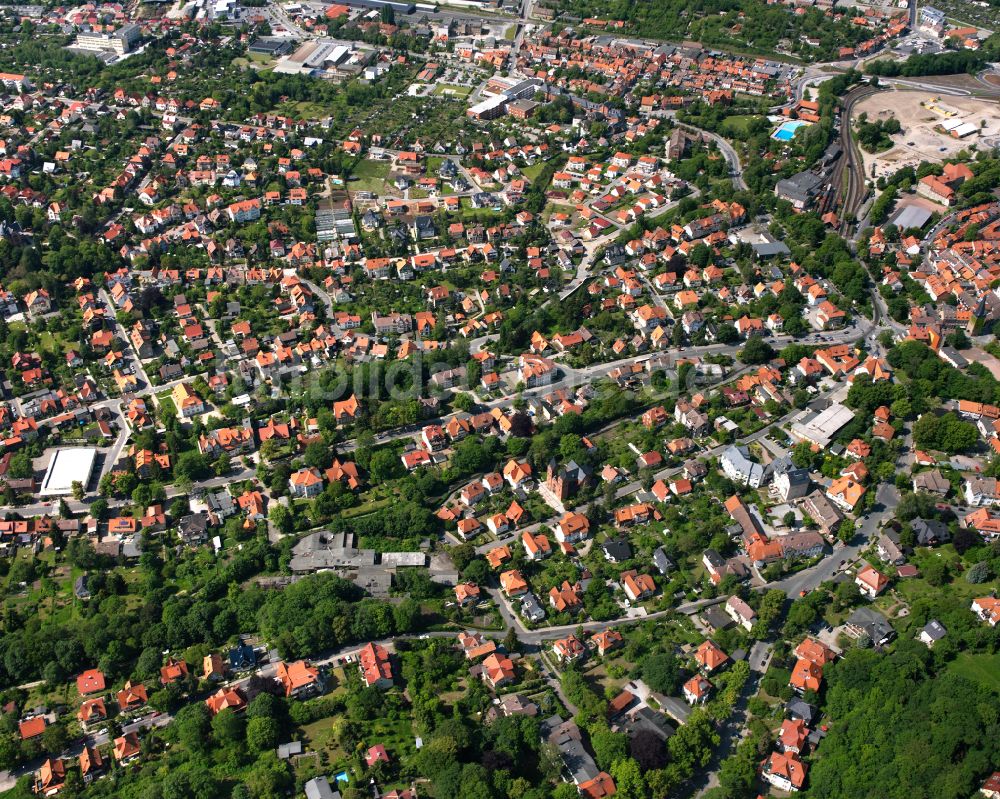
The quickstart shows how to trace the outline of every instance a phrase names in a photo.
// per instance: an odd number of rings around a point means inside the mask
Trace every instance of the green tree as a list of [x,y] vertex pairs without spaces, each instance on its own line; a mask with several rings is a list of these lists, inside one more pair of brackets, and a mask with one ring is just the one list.
[[218,457],[214,464],[213,469],[215,475],[220,477],[226,475],[231,469],[231,458],[226,454],[224,453]]
[[751,632],[753,636],[760,639],[767,638],[779,619],[783,610],[786,599],[785,593],[778,589],[771,589],[764,594],[757,609],[757,619]]
[[255,717],[248,720],[246,731],[246,741],[249,748],[254,752],[263,752],[277,747],[280,732],[277,720],[270,717]]
[[712,720],[704,710],[699,708],[693,711],[687,722],[679,727],[676,734],[669,739],[668,748],[673,764],[679,768],[686,778],[695,773],[696,769],[705,767],[709,762],[713,748],[718,745],[720,738],[714,727]]
[[270,520],[278,531],[286,535],[291,534],[295,529],[295,518],[293,512],[287,507],[274,502],[269,511],[269,516]]
[[761,364],[769,362],[775,355],[774,351],[770,344],[760,337],[754,336],[749,339],[739,354],[740,360],[749,365]]
[[837,535],[838,539],[846,544],[850,542],[854,537],[856,533],[856,530],[854,521],[850,519],[844,519],[839,523],[837,530]]
[[303,456],[307,466],[319,469],[326,468],[330,463],[329,447],[320,440],[312,442],[307,446]]
[[178,457],[174,467],[174,476],[181,477],[194,481],[207,477],[209,473],[208,462],[204,455],[198,452],[192,451],[188,451],[183,453]]
[[376,484],[383,483],[400,476],[403,472],[402,464],[398,456],[390,450],[382,449],[372,454],[369,470],[372,482]]
[[8,471],[11,476],[16,478],[23,479],[32,476],[33,470],[31,458],[28,452],[23,449],[14,453],[11,457],[8,466]]
[[655,691],[665,694],[677,694],[684,681],[680,661],[672,652],[653,655],[646,658],[642,663],[641,668],[643,680]]
[[636,761],[630,758],[623,758],[613,763],[610,770],[610,774],[614,780],[617,791],[616,795],[622,799],[646,799],[646,785],[642,774]]
[[207,745],[212,727],[210,713],[203,702],[194,702],[178,712],[174,724],[180,743],[191,751],[198,752],[204,751]]
[[985,561],[980,561],[969,568],[965,574],[966,581],[971,584],[979,584],[987,582],[991,577],[991,571],[989,563]]
[[232,708],[224,708],[216,714],[211,723],[213,736],[218,743],[223,746],[234,745],[243,742],[245,733],[243,717],[235,713]]
[[590,737],[597,764],[601,769],[606,771],[610,769],[613,763],[628,756],[628,738],[626,734],[613,732],[606,727],[601,722],[590,727]]

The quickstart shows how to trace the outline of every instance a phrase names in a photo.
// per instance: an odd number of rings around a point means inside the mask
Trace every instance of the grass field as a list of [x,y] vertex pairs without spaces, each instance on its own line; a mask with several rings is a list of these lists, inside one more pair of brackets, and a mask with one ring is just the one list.
[[46,330],[39,333],[39,342],[42,349],[52,353],[60,353],[65,351],[70,348],[58,335],[53,335],[50,331]]
[[1000,693],[1000,653],[994,654],[976,654],[962,653],[948,666],[949,670],[970,680],[986,687],[995,692]]
[[252,67],[256,69],[272,69],[277,62],[276,59],[261,53],[247,53],[245,56],[234,58],[232,62],[234,66],[241,67]]
[[[999,581],[995,580],[982,584],[972,584],[956,573],[961,559],[952,545],[948,544],[934,549],[917,549],[911,561],[922,573],[932,560],[939,560],[944,562],[954,576],[947,588],[949,595],[967,605],[974,597],[986,595],[997,587]],[[896,589],[910,604],[931,598],[942,589],[929,585],[925,579],[900,580]]]
[[339,513],[344,518],[352,518],[374,512],[393,504],[392,498],[384,498],[365,502],[355,507],[346,509]]
[[534,181],[545,167],[545,163],[540,161],[525,167],[522,171],[525,177],[530,181]]
[[725,132],[731,135],[738,134],[746,134],[748,130],[748,126],[751,121],[756,118],[754,115],[737,115],[726,118],[723,125]]
[[320,118],[326,116],[328,113],[323,105],[317,103],[306,101],[301,101],[297,102],[289,102],[283,103],[276,107],[275,111],[292,117],[301,119],[306,118]]
[[386,192],[386,179],[390,170],[390,164],[386,161],[379,161],[366,159],[359,162],[355,167],[352,175],[354,179],[349,182],[348,186],[351,191],[370,191],[381,194]]
[[171,411],[176,414],[176,407],[174,401],[173,401],[171,392],[165,392],[156,396],[156,404],[162,411],[166,412]]
[[448,96],[460,98],[466,98],[471,92],[473,88],[466,86],[462,86],[451,84],[446,84],[442,83],[435,86],[432,94],[439,96]]

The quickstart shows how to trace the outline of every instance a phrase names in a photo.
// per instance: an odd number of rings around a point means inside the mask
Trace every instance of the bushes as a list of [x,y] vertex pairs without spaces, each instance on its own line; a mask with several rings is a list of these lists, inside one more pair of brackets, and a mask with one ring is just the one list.
[[978,432],[975,426],[970,423],[961,421],[954,413],[946,413],[940,416],[927,412],[913,426],[914,442],[922,447],[942,451],[953,454],[969,451],[978,442]]
[[857,125],[856,136],[859,143],[867,152],[873,153],[888,149],[892,146],[891,135],[899,133],[901,129],[899,121],[894,117],[884,120],[878,120],[874,122],[869,122],[865,114],[861,114]]
[[886,59],[873,61],[867,65],[866,72],[870,75],[893,77],[906,77],[940,75],[967,73],[972,74],[984,68],[988,61],[987,54],[966,50],[936,54],[914,55],[901,62]]
[[393,605],[373,599],[361,599],[361,591],[351,583],[331,574],[310,575],[279,592],[267,593],[256,617],[262,634],[276,645],[285,658],[297,658],[352,642],[384,638],[390,635],[414,631],[421,622],[420,614],[394,613]]
[[[289,716],[294,723],[300,726],[304,726],[324,718],[336,715],[344,710],[344,704],[341,698],[330,696],[326,696],[306,701],[289,703]],[[254,722],[262,719],[254,718]]]
[[916,796],[956,799],[972,795],[999,755],[994,716],[995,696],[986,689],[947,672],[935,676],[930,667],[932,656],[921,643],[901,637],[894,651],[886,655],[869,650],[852,650],[823,673],[827,681],[826,713],[834,722],[810,773],[809,794],[820,799],[867,795],[875,783],[884,799],[901,799]]

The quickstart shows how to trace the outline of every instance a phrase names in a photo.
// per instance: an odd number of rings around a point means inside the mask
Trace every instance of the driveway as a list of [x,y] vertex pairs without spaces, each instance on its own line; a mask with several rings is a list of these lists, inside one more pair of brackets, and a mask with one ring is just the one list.
[[748,663],[752,672],[765,673],[771,658],[772,650],[771,645],[761,641],[757,641],[751,648],[748,658]]
[[681,724],[686,723],[693,709],[685,702],[675,697],[657,695],[656,699],[665,713]]

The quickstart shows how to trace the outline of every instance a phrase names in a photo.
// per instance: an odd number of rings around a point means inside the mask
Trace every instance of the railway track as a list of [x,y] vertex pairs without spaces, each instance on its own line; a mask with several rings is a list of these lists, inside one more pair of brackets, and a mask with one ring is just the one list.
[[[831,175],[831,187],[836,196],[840,196],[840,216],[843,222],[845,232],[849,226],[848,219],[857,213],[863,202],[866,194],[866,179],[863,162],[853,141],[851,130],[851,114],[855,104],[877,93],[880,90],[866,85],[857,87],[849,92],[844,98],[840,115],[840,128],[839,137],[842,154]],[[844,186],[846,171],[846,188]]]

